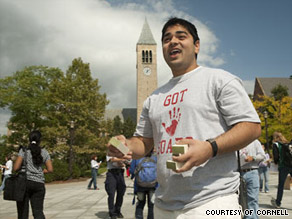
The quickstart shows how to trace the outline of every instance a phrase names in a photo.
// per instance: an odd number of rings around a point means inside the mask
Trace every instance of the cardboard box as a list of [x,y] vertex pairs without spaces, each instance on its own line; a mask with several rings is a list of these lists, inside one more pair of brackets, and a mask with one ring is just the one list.
[[[188,149],[188,145],[187,144],[184,144],[180,145],[173,145],[172,148],[172,152],[174,156],[180,156],[178,155],[184,154],[186,153]],[[184,162],[178,162],[171,160],[167,160],[166,165],[167,169],[177,170],[181,168],[184,164]]]
[[125,155],[128,154],[129,150],[130,149],[126,146],[116,138],[114,137],[112,137],[109,142],[109,143],[115,147],[121,152]]

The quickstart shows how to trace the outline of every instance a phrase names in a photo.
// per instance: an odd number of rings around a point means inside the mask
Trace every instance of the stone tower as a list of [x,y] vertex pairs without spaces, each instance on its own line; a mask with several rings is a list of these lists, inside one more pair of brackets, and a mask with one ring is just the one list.
[[157,58],[156,53],[157,45],[153,37],[152,33],[148,24],[147,19],[145,19],[141,34],[138,41],[136,45],[136,50],[137,62],[136,66],[137,70],[137,123],[138,121],[143,107],[143,103],[146,99],[157,87]]

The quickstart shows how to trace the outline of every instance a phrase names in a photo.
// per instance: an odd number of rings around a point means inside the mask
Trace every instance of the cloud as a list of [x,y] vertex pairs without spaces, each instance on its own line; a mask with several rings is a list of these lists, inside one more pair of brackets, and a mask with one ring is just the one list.
[[174,16],[188,19],[196,25],[201,39],[201,49],[198,60],[200,65],[219,67],[226,61],[216,56],[217,49],[220,43],[213,31],[201,21],[194,17],[176,9],[172,0],[164,0],[158,1],[154,0],[140,1],[120,1],[110,4],[111,1],[97,0],[65,0],[61,1],[57,0],[44,1],[32,0],[16,0],[12,1],[0,0],[0,76],[4,77],[31,65],[43,65],[53,67],[58,67],[65,71],[71,63],[74,58],[81,57],[83,61],[90,64],[92,74],[94,78],[98,78],[101,86],[101,91],[106,93],[110,103],[109,108],[136,107],[136,44],[139,38],[145,18],[147,19],[157,44],[158,80],[160,86],[172,77],[170,70],[163,59],[160,39],[162,26],[169,17]]

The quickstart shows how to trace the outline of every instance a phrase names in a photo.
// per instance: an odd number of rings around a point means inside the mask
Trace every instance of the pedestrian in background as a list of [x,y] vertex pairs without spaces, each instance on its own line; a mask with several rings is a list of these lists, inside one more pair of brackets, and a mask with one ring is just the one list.
[[4,174],[3,172],[4,178],[3,176],[2,183],[0,189],[0,195],[3,190],[4,190],[5,186],[5,182],[7,178],[9,178],[12,173],[13,163],[11,157],[11,155],[9,155],[5,157],[6,163],[5,165],[1,165],[1,168],[5,169],[4,170]]
[[[154,219],[154,215],[153,211],[154,207],[154,196],[155,190],[158,186],[157,179],[157,157],[155,152],[151,151],[146,156],[142,158],[137,160],[133,160],[130,167],[131,179],[135,177],[134,186],[134,194],[137,195],[137,201],[135,213],[135,219],[143,219],[143,211],[147,199],[148,212],[147,219]],[[144,178],[140,178],[138,179],[140,171],[143,171],[144,175],[142,174]],[[136,200],[133,200],[133,204],[134,202]]]
[[258,216],[256,212],[259,208],[258,202],[259,190],[259,173],[258,175],[259,162],[260,162],[265,159],[265,153],[262,147],[260,141],[256,140],[244,148],[240,150],[241,166],[241,173],[246,182],[247,192],[247,201],[248,209],[253,210],[253,214],[251,215],[245,215],[244,218],[247,219],[251,219],[258,218]]
[[[40,147],[41,137],[41,133],[38,131],[32,131],[29,135],[29,146],[27,149],[21,148],[20,150],[14,166],[14,171],[23,170],[25,169],[24,162],[25,154],[25,150],[27,150],[26,155],[26,178],[27,176],[26,185],[26,189],[25,196],[23,201],[18,201],[17,204],[18,218],[25,219],[29,218],[29,201],[32,208],[33,217],[39,219],[44,219],[45,217],[43,210],[44,201],[45,195],[45,181],[44,174],[48,173],[53,172],[53,168],[50,156],[47,150]],[[45,164],[45,169],[41,168]]]
[[[123,198],[126,190],[126,186],[125,182],[124,177],[125,162],[128,160],[115,157],[107,156],[107,168],[108,170],[106,174],[105,189],[108,195],[108,203],[109,215],[111,219],[122,218],[123,218],[123,216],[121,212],[121,208],[123,203]],[[116,196],[116,201],[115,198],[115,194]]]
[[102,161],[98,162],[97,161],[97,156],[95,155],[93,155],[91,161],[91,175],[92,177],[89,183],[87,188],[90,189],[91,189],[92,183],[94,187],[94,190],[99,190],[98,186],[97,185],[97,180],[96,182],[98,170]]
[[269,154],[265,149],[265,147],[262,143],[262,147],[265,152],[265,159],[261,162],[259,164],[259,169],[258,169],[260,181],[260,192],[263,192],[268,193],[269,191],[269,174],[270,162],[270,158]]
[[285,166],[282,151],[282,145],[288,143],[287,139],[279,132],[274,132],[273,135],[273,153],[274,163],[279,165],[278,166],[278,180],[277,197],[276,199],[272,198],[271,203],[274,207],[279,208],[280,208],[284,190],[284,185],[288,174],[290,173],[290,176],[292,176],[292,168],[287,166]]

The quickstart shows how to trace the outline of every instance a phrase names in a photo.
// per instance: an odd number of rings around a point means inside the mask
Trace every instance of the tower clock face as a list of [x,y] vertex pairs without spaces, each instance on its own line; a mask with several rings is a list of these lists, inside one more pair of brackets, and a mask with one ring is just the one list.
[[146,75],[150,75],[151,73],[151,69],[149,67],[145,67],[143,70],[143,73]]

